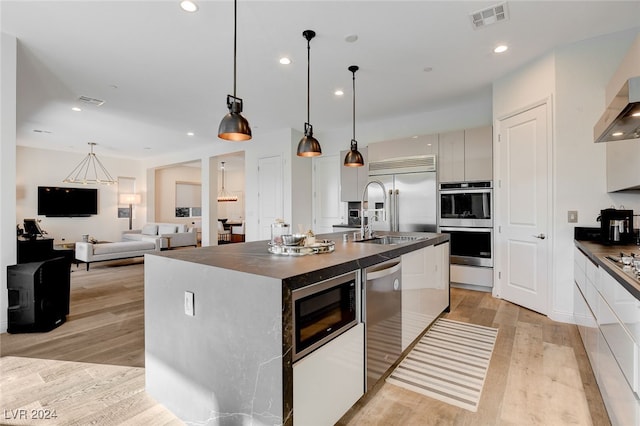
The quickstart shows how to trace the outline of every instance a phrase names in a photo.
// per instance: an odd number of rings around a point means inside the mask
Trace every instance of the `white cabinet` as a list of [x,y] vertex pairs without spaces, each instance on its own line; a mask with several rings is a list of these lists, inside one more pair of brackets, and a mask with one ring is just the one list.
[[429,246],[401,256],[402,262],[402,290],[401,294],[402,300],[402,350],[406,349],[449,305],[449,242],[433,246]]
[[348,151],[349,150],[341,151],[340,154],[340,200],[344,202],[355,201],[360,201],[361,199],[364,188],[368,180],[368,149],[366,147],[359,149],[359,150],[363,157],[365,164],[363,167],[344,167],[344,159]]
[[612,276],[604,269],[597,266],[577,248],[574,252],[574,316],[612,425],[632,425],[640,424],[640,402],[638,396],[640,377],[640,356],[638,344],[640,340],[640,302],[632,295]]
[[492,126],[455,131],[439,134],[439,153],[438,170],[440,182],[480,181],[493,179],[493,173]]
[[293,365],[293,419],[295,425],[315,426],[334,425],[364,393],[364,325],[360,323],[299,361]]
[[369,162],[376,162],[386,160],[392,158],[410,157],[422,155],[437,154],[439,149],[438,144],[438,134],[432,134],[430,135],[422,135],[414,137],[409,137],[395,140],[391,140],[372,143],[368,144],[368,156]]

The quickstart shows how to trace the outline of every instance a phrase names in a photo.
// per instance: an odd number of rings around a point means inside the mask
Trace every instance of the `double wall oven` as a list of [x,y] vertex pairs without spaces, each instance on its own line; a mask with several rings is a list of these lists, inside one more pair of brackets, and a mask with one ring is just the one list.
[[451,264],[484,267],[493,267],[493,230],[492,207],[492,182],[488,181],[474,182],[444,183],[440,184],[439,203],[439,222],[440,232],[449,234],[450,242]]

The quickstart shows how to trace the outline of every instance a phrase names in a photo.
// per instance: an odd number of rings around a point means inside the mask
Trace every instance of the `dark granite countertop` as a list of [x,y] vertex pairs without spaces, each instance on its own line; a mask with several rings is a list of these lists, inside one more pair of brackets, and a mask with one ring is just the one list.
[[591,261],[604,269],[637,299],[640,300],[640,283],[627,275],[611,261],[605,258],[609,256],[619,257],[622,251],[626,254],[633,253],[640,257],[640,247],[636,245],[620,245],[610,246],[591,241],[583,241],[575,240],[576,245]]
[[317,239],[328,239],[335,242],[335,250],[330,253],[299,256],[291,256],[272,254],[268,252],[268,240],[261,241],[176,250],[150,254],[195,263],[239,271],[252,274],[280,279],[294,289],[355,270],[367,267],[430,245],[436,245],[450,240],[448,234],[426,233],[399,233],[385,232],[380,234],[393,235],[419,235],[427,238],[395,245],[383,245],[351,241],[351,234],[348,242],[343,242],[343,232],[317,235]]

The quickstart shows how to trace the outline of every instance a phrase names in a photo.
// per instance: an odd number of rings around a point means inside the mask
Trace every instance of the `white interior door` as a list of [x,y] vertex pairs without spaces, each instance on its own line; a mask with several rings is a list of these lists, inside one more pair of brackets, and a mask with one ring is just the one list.
[[339,157],[335,155],[314,158],[314,177],[313,190],[314,218],[313,231],[316,233],[329,233],[333,232],[332,225],[341,223],[340,178],[340,167],[343,167]]
[[547,126],[547,103],[499,121],[498,126],[498,148],[499,152],[498,183],[496,202],[497,224],[496,242],[497,290],[498,296],[522,306],[546,315],[548,311],[548,298],[550,282],[548,271],[550,245],[548,235],[550,205],[549,198],[550,167],[548,157],[550,139]]
[[260,240],[271,239],[271,225],[277,219],[284,219],[283,182],[283,162],[281,156],[258,158],[258,177],[259,187],[258,202],[259,214]]

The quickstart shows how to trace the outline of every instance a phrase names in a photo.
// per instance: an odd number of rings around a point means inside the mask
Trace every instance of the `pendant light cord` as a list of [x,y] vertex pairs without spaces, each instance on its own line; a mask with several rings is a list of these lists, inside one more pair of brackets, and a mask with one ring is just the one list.
[[237,0],[234,0],[234,69],[233,82],[234,80],[233,87],[233,94],[234,100],[236,97],[236,74],[237,76],[236,67],[237,45]]
[[356,109],[355,92],[355,70],[352,71],[353,77],[353,140],[355,140],[355,113]]
[[307,123],[309,123],[310,113],[310,39],[307,39],[308,58],[307,75]]

